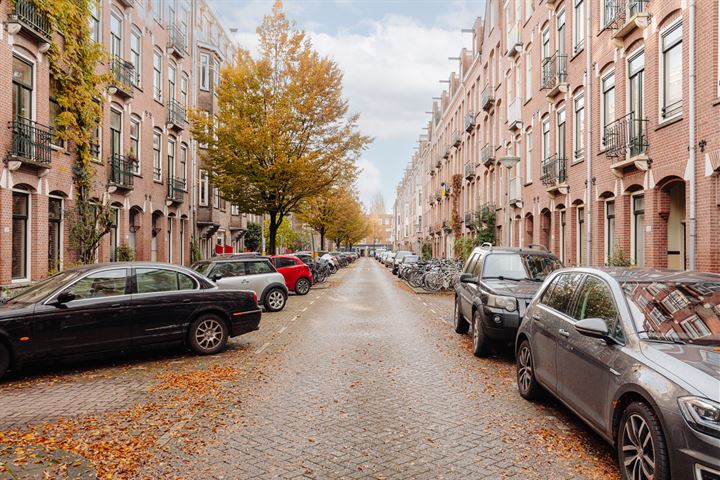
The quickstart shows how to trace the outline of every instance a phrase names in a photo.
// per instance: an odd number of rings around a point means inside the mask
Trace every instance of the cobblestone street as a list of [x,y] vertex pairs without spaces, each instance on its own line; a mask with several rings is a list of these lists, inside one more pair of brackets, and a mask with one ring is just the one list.
[[[145,354],[142,358],[114,363],[40,371],[11,379],[0,386],[0,430],[35,431],[41,422],[64,422],[58,417],[68,417],[77,422],[92,422],[91,430],[128,423],[119,436],[146,450],[118,477],[155,478],[618,478],[612,450],[564,409],[549,399],[533,404],[517,395],[512,355],[501,351],[491,359],[481,360],[471,356],[469,338],[456,336],[451,329],[452,298],[449,294],[416,295],[376,262],[364,257],[331,279],[329,288],[314,290],[306,297],[290,297],[286,311],[264,315],[260,331],[233,340],[227,352],[213,357],[198,357],[179,351]],[[39,478],[51,460],[19,463],[11,448],[0,455],[13,473],[0,473],[0,478]],[[209,378],[210,390],[190,388],[180,392],[165,375],[210,374],[221,369],[233,369],[230,375]],[[89,478],[101,462],[88,453],[85,461],[72,460]],[[136,408],[149,405],[140,416],[132,417]]]

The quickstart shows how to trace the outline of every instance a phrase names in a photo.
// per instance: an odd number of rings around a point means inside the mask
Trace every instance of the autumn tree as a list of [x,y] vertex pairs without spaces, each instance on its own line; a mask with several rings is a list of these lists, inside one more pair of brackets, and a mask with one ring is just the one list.
[[213,117],[193,114],[193,132],[199,142],[209,145],[203,157],[214,184],[228,201],[239,206],[241,211],[257,214],[267,214],[269,222],[269,251],[275,253],[277,232],[285,217],[296,210],[302,203],[327,192],[334,186],[351,183],[357,174],[355,160],[371,140],[357,131],[357,115],[348,114],[348,103],[342,96],[342,72],[335,62],[315,51],[306,35],[285,17],[281,2],[277,0],[270,15],[265,17],[257,31],[259,39],[259,53],[255,59],[246,49],[240,49],[234,64],[223,69],[218,89],[218,113]]
[[363,211],[362,206],[356,196],[351,190],[343,189],[336,195],[335,200],[338,205],[338,210],[335,219],[328,229],[328,234],[339,247],[343,242],[347,247],[351,247],[366,236],[368,232],[368,225],[366,217]]
[[382,193],[378,192],[372,199],[368,217],[368,234],[371,238],[369,239],[374,243],[386,244],[390,242],[390,237],[383,223],[383,215],[386,213],[384,200]]
[[303,204],[298,214],[298,219],[309,226],[320,235],[320,250],[325,251],[325,241],[327,233],[337,219],[338,214],[340,210],[340,204],[336,196],[338,189],[331,189],[327,193],[311,198]]

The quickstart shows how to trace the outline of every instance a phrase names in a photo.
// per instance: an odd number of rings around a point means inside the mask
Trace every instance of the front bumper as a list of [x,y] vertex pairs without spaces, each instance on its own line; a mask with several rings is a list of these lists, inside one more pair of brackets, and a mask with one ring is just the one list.
[[514,341],[520,324],[521,317],[518,311],[508,312],[507,310],[490,307],[483,305],[481,310],[482,316],[481,318],[484,329],[484,333],[490,338],[497,341],[510,342]]
[[244,312],[238,312],[233,315],[230,326],[230,337],[234,337],[257,330],[258,330],[261,319],[261,309]]
[[690,427],[678,412],[670,412],[663,408],[663,412],[667,433],[666,437],[670,437],[672,445],[668,445],[672,472],[672,478],[676,478],[700,480],[720,480],[720,438],[716,438],[697,431]]

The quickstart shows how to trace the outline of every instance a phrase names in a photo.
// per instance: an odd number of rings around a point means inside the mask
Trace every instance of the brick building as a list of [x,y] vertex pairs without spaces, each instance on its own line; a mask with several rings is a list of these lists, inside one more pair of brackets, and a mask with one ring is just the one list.
[[[236,47],[204,0],[103,0],[89,20],[95,40],[102,43],[111,54],[109,64],[98,67],[110,70],[114,80],[102,97],[104,112],[95,150],[95,198],[112,206],[116,225],[102,240],[98,253],[98,261],[114,261],[117,246],[126,245],[134,249],[137,259],[189,264],[191,240],[197,240],[204,255],[211,255],[215,244],[231,244],[237,249],[242,248],[242,234],[249,218],[223,202],[207,180],[187,121],[187,108],[196,106],[211,113],[216,109],[214,90],[220,66],[234,57]],[[0,285],[33,281],[75,262],[65,215],[74,205],[72,170],[75,158],[69,149],[54,137],[52,127],[59,109],[54,99],[46,51],[54,36],[46,19],[37,13],[32,0],[19,0],[0,4],[3,27],[0,31],[0,82],[12,89],[12,94],[0,97],[0,118],[9,128],[0,129],[0,157],[4,160],[0,177],[0,243],[4,260],[0,262]]]
[[[469,235],[477,226],[478,213],[495,212],[496,243],[517,245],[544,244],[570,265],[583,264],[603,265],[612,257],[625,256],[638,265],[675,268],[692,268],[720,271],[720,246],[711,240],[719,233],[720,115],[719,2],[695,2],[695,32],[690,32],[691,3],[680,0],[487,0],[484,20],[474,22],[472,49],[460,51],[458,71],[450,75],[447,88],[434,102],[427,136],[420,136],[420,147],[405,175],[423,174],[422,225],[423,241],[432,243],[435,256],[453,256],[452,202],[457,202],[463,225],[461,235]],[[462,178],[460,192],[453,192],[453,179]],[[695,240],[691,234],[693,219],[697,219]],[[690,56],[692,48],[696,53],[693,68]],[[695,204],[695,218],[691,214],[691,203]]]

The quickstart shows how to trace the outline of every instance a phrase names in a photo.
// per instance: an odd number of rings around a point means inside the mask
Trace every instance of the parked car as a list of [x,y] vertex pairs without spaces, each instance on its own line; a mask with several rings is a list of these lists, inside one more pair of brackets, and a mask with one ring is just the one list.
[[383,261],[385,267],[390,268],[392,267],[394,259],[396,255],[396,252],[388,252]]
[[393,274],[397,274],[397,269],[399,265],[399,264],[405,256],[412,255],[412,252],[408,251],[398,251],[395,256],[393,260],[392,267],[392,272]]
[[304,263],[309,266],[316,262],[315,261],[311,253],[300,252],[292,254],[299,259]]
[[68,269],[30,287],[0,306],[0,379],[9,368],[20,369],[29,363],[59,358],[108,354],[167,343],[187,344],[195,353],[203,355],[218,353],[224,349],[229,338],[258,329],[261,317],[255,293],[245,290],[220,290],[205,278],[185,268],[156,263],[129,262],[91,265]]
[[509,344],[513,342],[527,306],[548,274],[562,267],[561,261],[544,247],[516,248],[494,247],[487,245],[474,249],[465,265],[456,289],[454,319],[454,329],[456,333],[464,334],[470,331],[473,341],[473,352],[477,357],[489,354],[492,341],[497,341]]
[[191,268],[201,274],[205,275],[222,289],[247,289],[255,292],[259,300],[259,304],[263,305],[266,310],[273,312],[282,310],[286,303],[288,292],[283,275],[278,272],[268,258],[251,256],[225,259],[219,256],[208,260],[196,262]]
[[313,277],[309,267],[297,257],[289,255],[277,255],[270,258],[277,271],[283,275],[286,287],[298,295],[307,295],[313,282]]
[[542,389],[551,392],[616,449],[623,479],[686,479],[709,480],[720,478],[720,275],[705,273],[658,271],[647,269],[618,269],[574,268],[560,271],[549,276],[529,307],[519,330],[516,343],[518,389],[523,398],[534,399]]
[[406,255],[402,260],[398,266],[396,274],[401,277],[404,270],[408,269],[412,265],[417,263],[421,260],[419,255]]

